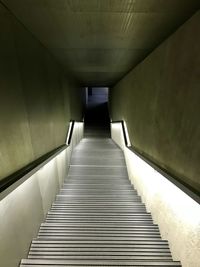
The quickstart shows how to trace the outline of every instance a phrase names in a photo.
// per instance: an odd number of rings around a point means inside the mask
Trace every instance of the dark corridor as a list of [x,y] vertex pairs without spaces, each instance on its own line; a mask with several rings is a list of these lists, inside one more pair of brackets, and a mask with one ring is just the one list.
[[109,89],[107,88],[93,88],[91,87],[86,90],[87,97],[84,121],[85,123],[85,136],[88,137],[97,136],[106,137],[110,137],[110,119],[108,107],[108,97]]

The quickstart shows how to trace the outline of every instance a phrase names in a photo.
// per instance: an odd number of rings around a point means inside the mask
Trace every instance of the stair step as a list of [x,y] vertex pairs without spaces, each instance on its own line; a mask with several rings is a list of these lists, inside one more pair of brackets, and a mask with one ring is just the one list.
[[33,242],[39,242],[45,244],[79,244],[77,245],[84,244],[91,244],[89,245],[96,244],[104,244],[102,245],[108,244],[112,245],[116,244],[120,245],[124,244],[128,245],[141,244],[145,245],[158,244],[156,245],[163,244],[167,244],[169,243],[165,240],[149,238],[136,238],[133,240],[128,240],[118,239],[118,240],[114,238],[113,239],[109,238],[110,239],[104,239],[104,240],[100,238],[95,240],[90,240],[92,239],[85,240],[83,237],[83,240],[66,240],[55,238],[36,238],[38,239],[34,239]]
[[146,212],[146,211],[145,207],[140,207],[124,208],[112,207],[112,206],[108,208],[104,207],[106,208],[99,206],[101,207],[96,206],[95,208],[93,207],[84,207],[80,208],[80,206],[71,207],[65,206],[61,206],[57,205],[59,206],[53,206],[51,207],[51,211],[56,212],[56,211],[69,212],[85,212],[92,213],[90,212],[107,213],[120,213],[124,214],[125,213],[130,214],[128,213],[142,212]]
[[47,215],[47,218],[58,216],[57,217],[75,218],[79,217],[84,218],[99,218],[99,217],[107,219],[114,219],[118,218],[131,220],[137,219],[152,220],[152,218],[150,214],[143,212],[127,213],[117,213],[112,212],[108,213],[102,212],[103,213],[94,212],[86,213],[88,212],[83,213],[85,212],[69,212],[49,211]]
[[133,186],[131,185],[123,185],[125,184],[116,185],[110,184],[112,185],[105,184],[101,184],[99,183],[95,185],[96,184],[88,184],[84,183],[80,184],[76,185],[78,184],[70,184],[70,185],[65,183],[64,185],[63,183],[63,189],[93,189],[105,189],[103,188],[112,189],[128,189],[133,190]]
[[169,248],[168,244],[164,243],[163,244],[157,243],[151,243],[149,244],[145,243],[141,243],[135,242],[135,244],[116,244],[116,243],[111,245],[111,244],[86,243],[76,244],[70,243],[72,244],[60,243],[41,243],[39,240],[38,242],[34,241],[31,246],[31,249],[36,249],[38,250],[43,249],[52,250],[56,249],[60,251],[61,251],[66,249],[72,251],[87,250],[91,251],[89,250],[97,249],[101,251],[105,250],[105,249],[110,251],[111,250],[117,249],[117,251],[121,249],[127,250],[128,249],[132,251],[133,249],[150,250],[156,250],[156,251],[160,249],[169,250]]
[[75,199],[83,199],[81,198],[89,199],[95,201],[97,199],[102,199],[106,201],[107,200],[118,200],[123,201],[132,200],[136,200],[140,201],[142,199],[138,196],[130,195],[131,196],[123,195],[115,195],[117,194],[109,195],[104,194],[100,195],[94,195],[96,194],[86,195],[81,194],[77,195],[69,194],[67,195],[58,193],[60,194],[57,195],[57,199],[62,199],[60,198],[66,199],[70,198],[72,201],[75,197]]
[[67,203],[63,203],[59,201],[56,200],[52,206],[64,206],[64,207],[68,206],[73,207],[73,206],[80,207],[84,206],[89,207],[103,207],[101,208],[108,207],[116,207],[125,208],[129,207],[129,208],[141,206],[145,207],[145,205],[144,204],[140,202],[135,202],[137,203],[130,201],[132,202],[124,202],[123,200],[123,203],[120,201],[119,200],[115,202],[111,203],[103,201],[100,203],[96,202],[96,203],[87,202],[89,203],[81,203],[77,204],[76,202],[71,201]]
[[36,253],[60,253],[65,252],[63,253],[68,253],[71,255],[75,255],[80,253],[80,254],[84,253],[84,255],[89,254],[89,255],[94,254],[96,255],[97,254],[105,253],[110,255],[114,254],[121,255],[130,255],[133,253],[155,253],[155,254],[159,253],[166,254],[170,253],[171,255],[169,248],[145,248],[141,247],[135,248],[111,248],[113,247],[107,248],[101,248],[101,250],[99,250],[99,248],[86,247],[86,248],[82,247],[74,248],[75,247],[64,248],[60,249],[62,248],[47,247],[49,248],[43,247],[31,247],[30,252],[29,254]]
[[82,193],[84,192],[88,194],[88,193],[92,192],[93,193],[99,194],[103,193],[105,193],[103,194],[108,193],[109,195],[114,193],[125,194],[125,195],[129,194],[133,195],[137,195],[137,194],[136,190],[130,189],[109,189],[105,186],[104,188],[100,190],[99,188],[85,189],[84,188],[74,189],[64,188],[59,191],[62,192],[66,194],[69,193],[77,194]]
[[97,234],[91,234],[87,233],[83,234],[69,234],[62,232],[63,233],[55,232],[44,232],[46,233],[39,232],[38,237],[46,237],[50,238],[51,237],[69,239],[73,240],[74,239],[79,239],[86,240],[88,239],[93,240],[95,237],[97,241],[100,237],[103,240],[144,240],[142,239],[149,240],[155,240],[161,237],[159,236],[161,235],[151,234],[140,234],[142,233],[134,234],[115,234],[117,233],[109,234],[101,234],[103,233]]
[[32,259],[23,259],[20,266],[28,266],[30,267],[30,265],[35,266],[39,265],[40,266],[45,266],[43,265],[50,266],[100,266],[149,266],[166,266],[164,267],[171,266],[177,266],[175,267],[181,266],[180,263],[176,262],[169,261],[163,262],[165,261],[159,261],[153,262],[129,260],[128,259],[123,261],[115,260],[101,260],[100,262],[96,260],[58,260]]
[[[73,219],[59,218],[60,219],[52,218],[48,218],[47,217],[46,222],[57,222],[64,223],[68,222],[76,224],[79,222],[84,223],[92,222],[94,223],[98,223],[100,222],[105,224],[115,222],[119,222],[119,220],[103,220],[100,218],[99,220],[95,219],[87,218],[89,219],[80,219],[80,218],[76,220],[72,218]],[[122,220],[121,218],[120,223],[134,224],[138,225],[139,224],[148,225],[146,224],[151,224],[154,222],[150,221],[145,221],[145,222],[142,220]]]
[[82,261],[89,260],[110,260],[108,261],[117,260],[123,260],[127,261],[127,260],[131,261],[144,260],[158,260],[167,261],[172,260],[172,257],[169,255],[145,255],[145,254],[133,256],[134,255],[122,255],[124,256],[116,255],[74,255],[76,256],[72,255],[46,255],[42,254],[44,255],[30,255],[29,254],[28,259],[44,259],[63,260],[84,260]]
[[109,225],[101,224],[87,223],[86,225],[80,224],[77,223],[76,226],[70,223],[62,223],[64,224],[58,223],[48,223],[46,222],[41,224],[41,227],[45,226],[48,227],[57,227],[61,228],[64,227],[64,228],[68,227],[78,229],[84,229],[88,228],[93,229],[112,229],[129,230],[141,229],[139,230],[148,229],[158,229],[158,227],[156,224],[148,225],[130,225],[130,226],[119,224],[112,224],[110,223]]
[[142,237],[148,236],[155,237],[160,236],[159,232],[155,233],[150,232],[136,233],[138,232],[132,233],[129,232],[127,233],[106,232],[98,232],[100,233],[92,232],[92,233],[87,231],[87,233],[81,232],[66,231],[48,230],[40,230],[38,236],[51,235],[55,235],[55,236],[59,235],[64,236],[103,236],[101,237],[108,236],[125,237],[137,237],[135,236]]

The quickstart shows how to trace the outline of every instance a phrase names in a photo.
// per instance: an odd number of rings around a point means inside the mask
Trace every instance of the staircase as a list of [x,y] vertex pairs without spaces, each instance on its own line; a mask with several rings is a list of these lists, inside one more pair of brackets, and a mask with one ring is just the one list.
[[69,173],[46,218],[46,220],[41,226],[37,238],[33,240],[29,251],[28,258],[21,261],[20,267],[43,267],[52,266],[56,267],[65,266],[135,266],[181,266],[179,262],[173,262],[167,241],[161,239],[158,226],[153,223],[151,214],[146,211],[145,207],[140,198],[128,179],[126,167],[123,152],[115,145],[111,139],[103,137],[99,138],[95,137],[84,138],[74,150],[72,155]]

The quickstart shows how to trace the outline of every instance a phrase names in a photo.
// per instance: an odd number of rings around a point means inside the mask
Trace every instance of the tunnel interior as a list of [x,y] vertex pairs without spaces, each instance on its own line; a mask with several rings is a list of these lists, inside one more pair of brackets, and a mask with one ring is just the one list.
[[[88,191],[100,190],[97,201],[107,197],[107,190],[121,190],[117,196],[125,202],[130,197],[125,188],[135,184],[142,200],[153,214],[153,218],[161,228],[161,235],[169,241],[174,259],[180,260],[186,266],[193,267],[200,266],[199,234],[200,224],[199,212],[200,194],[200,129],[199,125],[200,109],[200,52],[200,4],[199,0],[33,0],[0,0],[0,194],[0,216],[0,266],[11,267],[19,266],[20,259],[27,256],[31,239],[33,245],[31,254],[35,252],[34,245],[42,240],[34,240],[47,215],[52,218],[48,212],[60,189],[62,194],[58,198],[68,198],[63,192],[70,191],[74,184],[69,181],[68,188],[61,189],[68,170],[72,169],[69,179],[75,178],[77,183],[73,189],[78,202],[69,204],[78,209],[75,204],[86,206],[95,213],[93,203],[83,203]],[[129,149],[124,143],[123,124],[126,128],[130,141]],[[119,179],[119,173],[126,176],[124,166],[126,161],[130,180]],[[65,221],[67,216],[62,214],[63,208],[68,204],[64,201],[59,208],[61,212],[59,216]],[[66,137],[72,128],[72,143],[66,145]],[[96,180],[86,179],[85,184],[81,184],[86,175],[96,175]],[[124,211],[130,208],[122,206],[120,216],[125,216]],[[97,188],[100,176],[107,184],[102,184]],[[75,216],[72,209],[68,207],[71,218]],[[159,236],[157,230],[152,234],[155,239]],[[73,173],[74,167],[70,160],[76,165],[77,172]],[[109,195],[117,201],[115,192]],[[99,207],[106,211],[106,203]],[[112,207],[105,216],[111,216]],[[96,174],[101,169],[103,176]],[[121,185],[113,180],[113,175]],[[146,213],[147,221],[151,220]],[[31,266],[23,262],[23,266]],[[113,167],[114,175],[110,174]],[[80,150],[85,147],[81,155]],[[45,233],[41,230],[41,236]]]

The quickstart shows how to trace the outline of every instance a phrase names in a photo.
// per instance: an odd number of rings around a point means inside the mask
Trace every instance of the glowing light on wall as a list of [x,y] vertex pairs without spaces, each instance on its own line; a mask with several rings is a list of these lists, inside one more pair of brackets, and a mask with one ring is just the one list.
[[73,125],[72,121],[70,121],[67,135],[66,142],[67,146],[69,144],[69,140],[72,127],[72,123]]
[[122,150],[124,150],[125,146],[123,135],[123,132],[121,127],[121,123],[111,123],[111,138],[119,145]]
[[125,121],[123,122],[124,124],[124,128],[127,142],[127,146],[130,147],[131,147],[131,144],[128,132],[127,126]]

